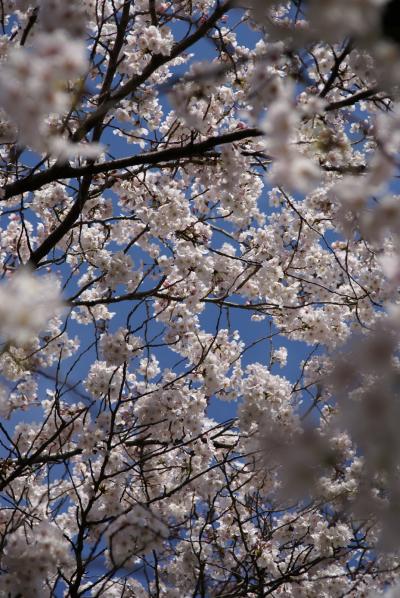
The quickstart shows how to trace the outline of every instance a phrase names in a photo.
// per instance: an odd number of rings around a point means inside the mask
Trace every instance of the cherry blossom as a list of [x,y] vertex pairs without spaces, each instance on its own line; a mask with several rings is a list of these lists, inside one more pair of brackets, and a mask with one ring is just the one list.
[[23,345],[31,340],[39,333],[46,329],[50,319],[62,311],[63,306],[60,292],[56,280],[48,277],[38,277],[26,269],[12,274],[9,279],[0,286],[0,336],[3,341],[19,345]]
[[0,284],[0,595],[9,598],[64,596],[135,598],[243,597],[328,598],[397,595],[399,582],[399,471],[400,197],[398,193],[400,126],[398,101],[400,36],[396,26],[396,3],[391,0],[176,0],[3,0],[0,9],[0,257],[3,278]]

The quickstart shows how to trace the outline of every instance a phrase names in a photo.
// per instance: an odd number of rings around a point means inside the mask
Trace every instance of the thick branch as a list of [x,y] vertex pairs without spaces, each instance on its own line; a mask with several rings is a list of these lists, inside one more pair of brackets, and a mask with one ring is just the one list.
[[68,232],[78,218],[88,197],[89,190],[92,179],[92,175],[88,174],[83,180],[75,202],[65,218],[60,224],[31,255],[28,263],[35,268],[39,265],[40,260],[47,255]]
[[93,165],[88,165],[80,167],[73,167],[69,165],[59,166],[54,166],[47,170],[14,182],[6,186],[4,200],[25,192],[35,191],[46,185],[61,179],[76,178],[86,174],[94,174],[105,173],[139,165],[155,165],[203,154],[217,146],[244,140],[247,138],[263,136],[263,132],[255,127],[211,137],[198,143],[191,143],[176,147],[172,147],[164,150],[140,154]]

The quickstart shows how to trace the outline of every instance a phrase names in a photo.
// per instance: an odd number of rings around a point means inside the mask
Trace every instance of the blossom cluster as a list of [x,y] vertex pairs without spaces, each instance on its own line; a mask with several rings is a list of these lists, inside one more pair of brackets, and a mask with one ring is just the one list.
[[41,332],[45,330],[51,318],[61,314],[63,307],[60,292],[56,280],[50,277],[36,277],[28,270],[22,270],[14,273],[0,287],[0,337],[3,342],[18,345],[23,345],[29,342]]
[[62,536],[62,531],[53,524],[43,520],[31,530],[24,530],[21,526],[9,535],[7,545],[2,560],[2,566],[8,570],[7,574],[0,577],[0,591],[5,596],[40,597],[45,589],[43,583],[47,575],[57,576],[57,567],[61,564],[67,564],[68,546],[66,539]]

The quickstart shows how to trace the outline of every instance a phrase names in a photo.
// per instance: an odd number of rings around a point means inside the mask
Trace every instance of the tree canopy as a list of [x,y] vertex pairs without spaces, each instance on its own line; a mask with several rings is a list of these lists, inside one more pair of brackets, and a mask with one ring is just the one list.
[[400,359],[400,195],[398,186],[400,139],[400,51],[399,2],[389,0],[0,0],[0,596],[6,598],[86,597],[125,598],[356,598],[400,595]]

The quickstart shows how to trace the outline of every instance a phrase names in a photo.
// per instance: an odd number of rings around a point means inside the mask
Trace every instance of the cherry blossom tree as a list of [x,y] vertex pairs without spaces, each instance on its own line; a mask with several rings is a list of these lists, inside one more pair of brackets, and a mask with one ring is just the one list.
[[230,598],[243,597],[321,598],[399,596],[400,550],[400,299],[400,196],[398,192],[400,137],[400,7],[393,0],[0,0],[0,251],[1,267],[0,298],[0,597]]

